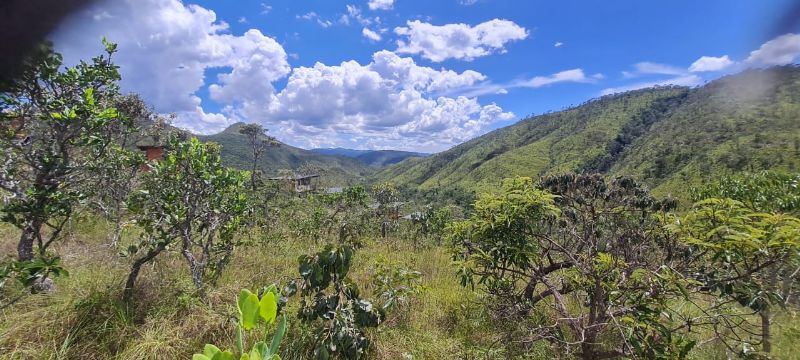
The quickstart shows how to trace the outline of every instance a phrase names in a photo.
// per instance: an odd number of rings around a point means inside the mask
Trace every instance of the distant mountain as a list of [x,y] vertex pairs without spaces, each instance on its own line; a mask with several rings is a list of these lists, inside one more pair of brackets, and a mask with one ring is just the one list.
[[430,154],[393,150],[360,150],[341,148],[319,148],[310,150],[319,154],[344,156],[357,159],[372,167],[382,167],[400,162],[408,158],[415,157],[424,157]]
[[565,172],[597,172],[613,175],[631,175],[645,182],[659,195],[671,194],[685,198],[688,187],[727,173],[768,169],[797,171],[800,167],[800,69],[795,65],[758,70],[750,70],[716,80],[698,88],[674,87],[657,87],[601,97],[570,109],[527,118],[513,125],[493,131],[443,152],[424,158],[414,158],[383,169],[371,178],[375,181],[390,181],[424,190],[460,189],[469,192],[492,190],[501,178],[517,175],[537,177],[542,175]]
[[308,150],[319,154],[344,156],[354,158],[367,153],[372,150],[360,150],[337,147],[335,148],[318,148]]
[[[279,146],[268,148],[259,160],[259,167],[266,175],[271,176],[277,175],[280,170],[296,170],[302,167],[310,168],[322,175],[320,182],[325,186],[337,186],[353,184],[361,181],[365,175],[371,174],[375,170],[359,160],[350,157],[324,154],[298,148],[282,143]],[[220,133],[211,135],[197,135],[201,141],[212,141],[222,145],[221,155],[223,162],[228,166],[249,170],[252,157],[252,151],[246,137],[238,132],[243,123],[235,123]]]

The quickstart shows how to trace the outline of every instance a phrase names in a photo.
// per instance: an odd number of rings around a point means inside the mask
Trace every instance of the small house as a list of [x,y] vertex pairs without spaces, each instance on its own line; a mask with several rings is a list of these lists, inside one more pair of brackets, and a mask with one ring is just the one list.
[[275,181],[284,181],[288,183],[292,190],[298,193],[301,193],[315,190],[315,185],[313,184],[312,179],[321,177],[317,174],[311,174],[309,175],[301,175],[283,176],[273,177],[268,180]]
[[[162,160],[164,156],[164,145],[160,143],[160,142],[153,138],[145,138],[137,143],[136,146],[140,151],[144,152],[147,162],[156,162]],[[142,171],[148,171],[149,167],[146,163],[142,167]]]

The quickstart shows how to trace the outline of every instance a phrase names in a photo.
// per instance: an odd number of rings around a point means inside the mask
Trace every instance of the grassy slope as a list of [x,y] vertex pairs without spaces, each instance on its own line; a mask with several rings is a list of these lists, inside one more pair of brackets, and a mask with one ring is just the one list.
[[675,87],[646,89],[601,98],[568,110],[532,117],[459,145],[447,151],[421,159],[410,159],[382,170],[373,177],[377,180],[417,186],[423,191],[441,187],[458,187],[472,191],[487,190],[501,178],[515,175],[534,176],[567,171],[597,171],[618,175],[627,174],[634,175],[653,187],[657,194],[674,193],[681,195],[685,183],[695,183],[722,173],[745,170],[774,169],[797,169],[800,165],[800,88],[800,70],[792,66],[765,70],[755,70],[724,78],[697,89]]
[[311,149],[312,152],[325,155],[331,155],[344,156],[357,159],[370,166],[375,167],[382,167],[394,164],[409,158],[416,157],[423,157],[429,154],[395,150],[358,150],[342,148],[319,148],[317,149]]
[[679,195],[685,192],[686,186],[720,174],[768,169],[797,171],[800,167],[800,71],[796,68],[776,68],[765,71],[750,71],[718,80],[691,92],[683,104],[667,118],[654,125],[650,131],[633,143],[630,150],[609,170],[614,175],[630,174],[647,180],[657,193]]
[[[321,169],[325,182],[332,186],[338,186],[350,184],[356,182],[365,175],[370,174],[373,170],[358,160],[342,156],[325,155],[283,144],[279,146],[268,148],[259,160],[259,168],[271,176],[277,175],[278,171],[284,169],[292,170],[307,165]],[[234,124],[221,133],[205,136],[197,136],[204,141],[213,141],[223,145],[222,160],[226,165],[243,169],[250,169],[251,165],[252,151],[245,136],[238,132],[241,124]]]
[[[66,254],[65,265],[71,272],[70,277],[55,279],[59,290],[51,295],[32,295],[7,308],[0,310],[0,359],[188,359],[207,342],[234,349],[233,324],[229,321],[236,316],[235,300],[240,288],[256,288],[297,276],[297,256],[317,251],[323,245],[299,239],[269,240],[255,233],[244,236],[255,245],[238,248],[217,287],[209,291],[207,302],[203,302],[191,295],[193,290],[185,263],[178,253],[167,254],[151,266],[145,267],[137,285],[136,306],[130,311],[119,301],[123,281],[129,268],[129,261],[116,255],[107,245],[105,236],[111,229],[107,224],[83,218],[69,240],[58,245],[57,252]],[[414,249],[406,243],[398,240],[379,243],[368,241],[368,246],[358,251],[351,275],[367,298],[375,297],[369,284],[373,267],[378,260],[423,271],[425,291],[412,300],[413,311],[392,311],[382,329],[369,331],[374,344],[369,358],[402,359],[404,353],[413,354],[416,359],[475,358],[487,352],[499,339],[478,303],[477,295],[459,285],[449,264],[450,256],[445,248]],[[290,331],[280,349],[283,359],[303,359],[300,342],[309,335],[296,317],[298,298],[293,296],[288,303]],[[0,224],[0,249],[5,253],[12,253],[16,231]]]
[[369,151],[363,154],[356,156],[357,159],[370,166],[375,167],[382,167],[398,163],[408,158],[424,156],[423,154],[403,151],[389,150],[377,150],[373,151]]
[[[121,290],[130,262],[108,247],[106,236],[111,230],[110,225],[90,219],[79,219],[66,242],[58,243],[56,251],[65,255],[64,264],[71,272],[69,277],[56,279],[57,293],[27,296],[10,307],[0,309],[0,359],[188,359],[206,343],[213,343],[229,349],[234,349],[233,322],[236,316],[235,299],[241,287],[251,289],[297,277],[297,259],[299,255],[317,251],[323,245],[302,239],[278,239],[254,233],[242,236],[252,245],[238,248],[217,287],[210,289],[205,302],[192,295],[193,289],[185,262],[177,252],[166,253],[153,264],[145,267],[139,279],[134,306],[130,309],[120,302]],[[403,359],[406,353],[416,359],[553,359],[554,353],[542,341],[525,350],[521,344],[503,337],[520,328],[519,324],[493,320],[483,307],[480,295],[460,286],[447,249],[440,247],[413,249],[408,239],[391,238],[386,241],[367,240],[365,247],[358,251],[350,276],[358,285],[365,298],[374,298],[370,284],[373,266],[379,261],[421,271],[423,275],[423,293],[412,297],[409,310],[392,310],[384,325],[367,333],[373,343],[367,359]],[[298,297],[289,298],[287,307],[290,329],[281,347],[281,356],[285,359],[305,359],[303,349],[311,334],[297,319]],[[791,359],[800,332],[793,312],[777,312],[774,343],[775,359]],[[712,341],[692,351],[692,359],[724,359],[724,352]],[[0,224],[0,252],[13,254],[17,231]],[[268,334],[256,333],[259,339]]]

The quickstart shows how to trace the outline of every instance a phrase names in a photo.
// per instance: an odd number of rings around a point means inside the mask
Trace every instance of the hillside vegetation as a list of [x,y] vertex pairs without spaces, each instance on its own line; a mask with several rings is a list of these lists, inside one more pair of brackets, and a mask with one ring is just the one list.
[[[152,135],[164,121],[140,97],[119,94],[119,68],[111,61],[117,46],[104,40],[104,53],[74,67],[63,67],[60,55],[45,43],[31,55],[18,79],[0,90],[0,273],[0,359],[190,359],[196,360],[537,359],[793,359],[800,332],[797,318],[800,295],[800,173],[740,171],[761,168],[796,168],[798,155],[794,67],[750,72],[697,89],[659,88],[606,97],[569,110],[527,120],[427,159],[410,159],[386,171],[421,187],[434,187],[442,201],[409,197],[395,183],[359,184],[370,169],[356,159],[322,155],[274,143],[260,124],[238,125],[202,140],[171,127]],[[262,180],[261,172],[316,172],[356,184],[333,191],[305,191]],[[633,177],[571,172],[633,173],[666,192],[688,181],[735,171],[685,193],[687,202],[656,195]],[[555,175],[507,178],[472,201],[458,187],[487,188],[495,179],[525,172]],[[163,145],[161,156],[146,156],[130,144],[141,136]]]
[[458,188],[472,192],[489,189],[505,176],[540,176],[568,171],[583,172],[598,172],[614,175],[631,174],[662,195],[670,193],[680,195],[684,184],[699,183],[714,176],[746,170],[776,169],[795,170],[800,166],[800,82],[800,68],[789,66],[749,71],[720,79],[695,89],[683,87],[658,87],[605,96],[567,110],[530,117],[510,126],[502,128],[427,158],[410,159],[381,171],[374,176],[376,180],[408,185],[427,191],[437,188]]
[[316,153],[328,155],[340,155],[358,159],[368,165],[374,167],[382,167],[398,163],[406,159],[414,157],[424,157],[430,155],[428,154],[395,150],[360,150],[341,148],[319,148],[310,150]]
[[[280,170],[296,170],[303,168],[308,171],[319,172],[323,177],[324,182],[332,186],[338,186],[356,183],[364,176],[370,173],[374,170],[359,160],[343,156],[326,155],[280,143],[276,146],[270,147],[259,159],[258,168],[268,176],[276,176]],[[203,141],[212,141],[222,145],[221,153],[223,164],[240,169],[249,169],[252,156],[252,151],[245,136],[238,132],[243,123],[238,123],[232,125],[222,132],[216,134],[197,137]]]

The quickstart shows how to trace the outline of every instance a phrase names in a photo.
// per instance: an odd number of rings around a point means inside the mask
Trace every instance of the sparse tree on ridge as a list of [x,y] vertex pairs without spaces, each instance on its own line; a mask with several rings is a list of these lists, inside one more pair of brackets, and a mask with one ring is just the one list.
[[257,174],[258,161],[261,155],[265,152],[268,147],[277,146],[280,144],[275,138],[267,135],[267,131],[262,125],[255,123],[243,125],[239,130],[239,132],[247,137],[252,150],[251,181],[251,189],[256,191],[257,184],[256,180]]

